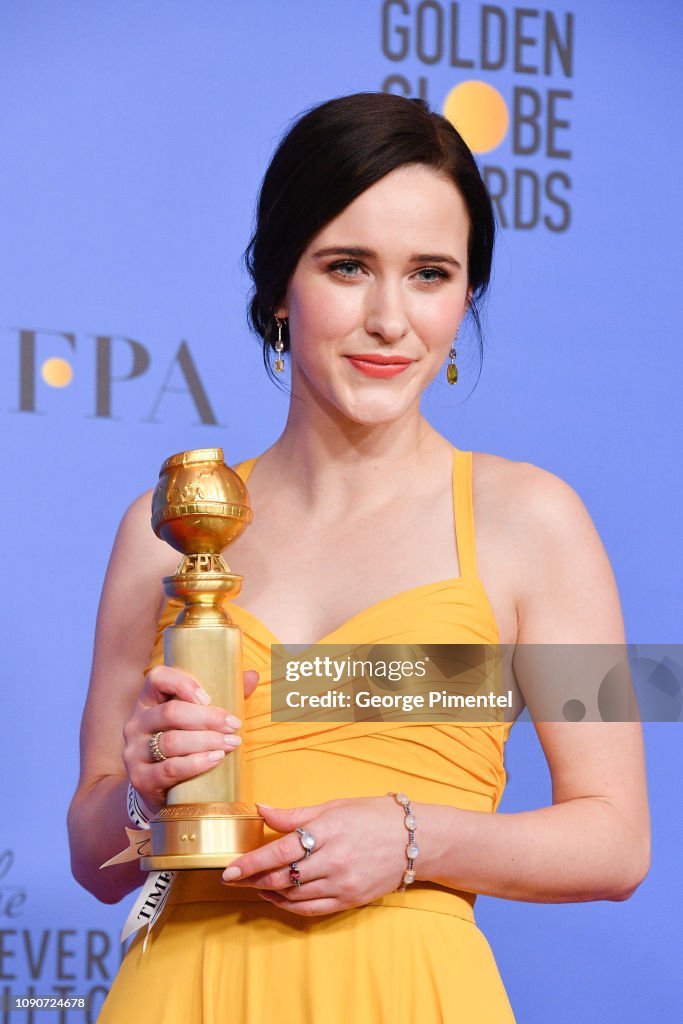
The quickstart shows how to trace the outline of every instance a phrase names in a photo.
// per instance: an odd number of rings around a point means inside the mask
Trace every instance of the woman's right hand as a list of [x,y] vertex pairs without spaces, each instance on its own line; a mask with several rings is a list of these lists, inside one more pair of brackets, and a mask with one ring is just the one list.
[[[165,802],[167,789],[175,785],[208,771],[241,743],[241,737],[235,732],[243,725],[238,718],[211,704],[209,696],[192,676],[177,668],[161,665],[150,670],[130,716],[123,728],[124,744],[123,757],[129,779],[149,810],[156,813]],[[250,696],[258,683],[258,674],[252,670],[244,673],[244,696]],[[153,760],[150,748],[150,739],[157,731],[162,733],[158,740],[159,748],[165,759],[159,762]]]

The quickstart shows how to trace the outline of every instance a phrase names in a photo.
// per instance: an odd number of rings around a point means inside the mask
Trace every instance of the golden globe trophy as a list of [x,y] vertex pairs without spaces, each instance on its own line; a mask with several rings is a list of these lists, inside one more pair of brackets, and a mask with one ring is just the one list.
[[[164,631],[164,662],[193,674],[209,695],[212,703],[242,718],[244,701],[241,656],[241,632],[223,608],[223,601],[238,595],[243,579],[230,571],[220,552],[245,530],[252,517],[247,489],[239,476],[225,464],[222,449],[201,449],[173,455],[164,462],[152,500],[152,526],[156,534],[184,556],[176,574],[163,579],[166,595],[185,604],[174,624]],[[142,870],[222,867],[233,858],[263,843],[263,821],[253,805],[243,802],[245,759],[243,743],[208,772],[170,788],[166,804],[151,822],[151,854],[141,859]]]

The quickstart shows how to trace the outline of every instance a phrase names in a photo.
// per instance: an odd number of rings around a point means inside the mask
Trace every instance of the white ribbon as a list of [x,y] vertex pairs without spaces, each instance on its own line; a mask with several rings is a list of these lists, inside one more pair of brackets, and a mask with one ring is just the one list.
[[139,795],[129,781],[127,795],[127,807],[129,819],[137,828],[148,829],[150,828],[149,822],[154,815],[146,806]]
[[[122,930],[121,943],[146,925],[147,929],[143,944],[144,954],[151,931],[162,912],[170,892],[176,871],[152,871],[148,875],[140,893],[127,918]],[[127,798],[127,807],[130,820],[138,829],[125,829],[129,843],[128,847],[103,864],[101,868],[137,859],[150,853],[150,819],[153,815],[146,807],[134,788],[129,782]]]
[[146,925],[147,929],[143,944],[143,954],[146,950],[147,944],[151,931],[162,912],[170,892],[176,872],[172,871],[154,871],[149,873],[146,881],[123,927],[121,938],[122,942]]

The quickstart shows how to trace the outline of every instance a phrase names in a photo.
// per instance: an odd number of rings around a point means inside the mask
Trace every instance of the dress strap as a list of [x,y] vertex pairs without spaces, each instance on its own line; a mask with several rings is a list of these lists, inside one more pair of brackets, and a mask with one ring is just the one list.
[[256,462],[258,457],[254,457],[247,460],[245,460],[231,468],[240,476],[245,484]]
[[477,578],[478,574],[477,569],[472,489],[472,452],[460,450],[454,447],[453,470],[453,503],[456,540],[460,573],[462,577]]

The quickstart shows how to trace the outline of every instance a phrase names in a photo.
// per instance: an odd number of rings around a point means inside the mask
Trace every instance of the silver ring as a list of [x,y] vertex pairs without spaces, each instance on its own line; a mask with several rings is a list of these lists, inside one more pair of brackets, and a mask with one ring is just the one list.
[[160,749],[159,740],[163,733],[162,731],[158,731],[150,736],[149,744],[151,755],[154,762],[161,762],[167,759]]
[[295,830],[299,835],[301,844],[305,852],[305,858],[310,857],[316,842],[312,835],[301,827],[297,827]]

